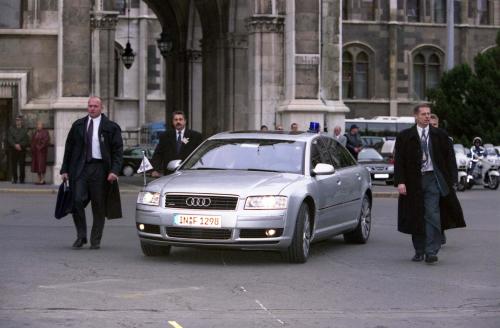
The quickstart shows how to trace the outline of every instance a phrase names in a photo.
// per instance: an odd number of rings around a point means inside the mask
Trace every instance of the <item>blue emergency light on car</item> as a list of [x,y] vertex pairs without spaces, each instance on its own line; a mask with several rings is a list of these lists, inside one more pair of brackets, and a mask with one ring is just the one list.
[[309,131],[312,132],[319,133],[320,131],[320,124],[317,122],[310,122]]

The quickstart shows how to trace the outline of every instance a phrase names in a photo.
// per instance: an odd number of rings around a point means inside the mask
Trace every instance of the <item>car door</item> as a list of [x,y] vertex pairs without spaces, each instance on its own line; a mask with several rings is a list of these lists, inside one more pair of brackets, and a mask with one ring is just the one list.
[[[341,222],[341,217],[338,212],[338,207],[341,206],[342,200],[342,181],[339,174],[336,171],[334,174],[328,175],[320,175],[314,176],[317,193],[317,200],[319,216],[316,225],[316,234],[326,231],[333,226]],[[311,170],[319,163],[323,163],[333,165],[335,168],[335,163],[332,162],[332,158],[329,154],[328,150],[320,136],[311,142],[311,160]]]
[[349,222],[356,219],[359,213],[361,202],[361,190],[364,168],[358,165],[350,153],[335,140],[334,139],[325,137],[324,143],[325,143],[333,162],[337,165],[337,173],[342,183],[342,194],[340,198],[341,202],[341,206],[339,206],[339,210],[342,222]]

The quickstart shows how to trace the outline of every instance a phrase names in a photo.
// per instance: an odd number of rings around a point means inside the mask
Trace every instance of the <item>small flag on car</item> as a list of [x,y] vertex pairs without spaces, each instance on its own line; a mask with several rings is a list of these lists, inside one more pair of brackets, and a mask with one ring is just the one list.
[[139,168],[138,167],[137,173],[140,173],[145,172],[149,170],[153,169],[153,167],[146,156],[145,155],[143,151],[143,158]]

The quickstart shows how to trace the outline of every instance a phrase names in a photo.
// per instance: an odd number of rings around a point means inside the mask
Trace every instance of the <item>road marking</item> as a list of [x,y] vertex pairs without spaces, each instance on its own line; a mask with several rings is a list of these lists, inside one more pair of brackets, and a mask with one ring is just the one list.
[[255,299],[255,301],[263,311],[264,311],[279,323],[284,326],[285,322],[276,317],[273,313],[266,308],[259,300]]
[[177,328],[184,328],[180,325],[175,321],[168,321],[168,322],[172,327]]

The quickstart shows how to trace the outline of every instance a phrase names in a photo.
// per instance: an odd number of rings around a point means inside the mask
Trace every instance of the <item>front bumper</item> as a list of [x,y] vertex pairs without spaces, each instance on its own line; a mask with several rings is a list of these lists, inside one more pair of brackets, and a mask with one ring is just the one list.
[[[137,204],[136,213],[136,227],[139,237],[142,242],[159,245],[190,246],[216,247],[240,249],[278,250],[286,248],[290,245],[291,239],[287,230],[287,210],[244,210],[241,204],[245,202],[240,200],[236,210],[203,210],[167,208]],[[205,215],[212,216],[216,215],[221,217],[221,227],[216,228],[179,226],[175,224],[174,215]],[[275,236],[267,236],[266,231],[270,229],[275,231]]]

